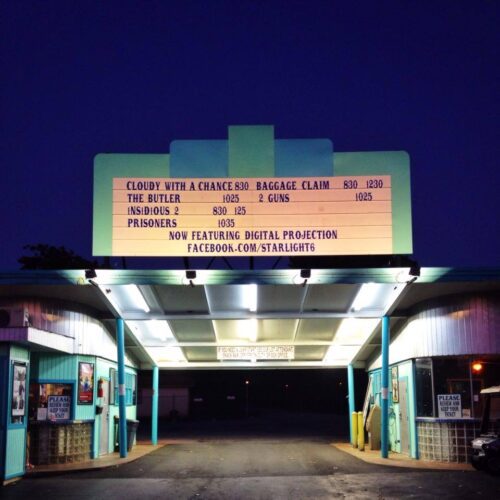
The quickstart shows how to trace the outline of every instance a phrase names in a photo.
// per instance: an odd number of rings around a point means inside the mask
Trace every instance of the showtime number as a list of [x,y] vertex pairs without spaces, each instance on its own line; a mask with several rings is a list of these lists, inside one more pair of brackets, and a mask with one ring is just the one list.
[[219,229],[220,228],[234,228],[235,226],[235,220],[233,219],[220,219],[217,221]]
[[212,215],[220,216],[224,216],[227,215],[227,207],[223,206],[214,206],[212,209]]
[[371,189],[378,189],[383,188],[383,180],[381,179],[368,179],[366,183],[366,188]]

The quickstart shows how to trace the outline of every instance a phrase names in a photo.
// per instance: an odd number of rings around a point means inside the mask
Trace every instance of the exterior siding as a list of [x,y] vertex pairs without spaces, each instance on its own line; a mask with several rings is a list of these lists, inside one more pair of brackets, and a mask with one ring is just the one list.
[[15,429],[9,429],[6,442],[6,451],[5,478],[7,479],[24,474],[25,463],[26,433],[25,428],[19,428]]
[[60,381],[77,380],[77,370],[76,359],[75,357],[63,354],[53,354],[49,355],[44,355],[39,357],[38,368],[38,379],[41,380]]
[[[29,314],[29,328],[21,325],[0,329],[0,341],[28,341],[43,345],[47,345],[54,349],[73,354],[97,356],[117,362],[117,351],[114,338],[103,324],[85,312],[67,309],[75,306],[68,303],[53,303],[49,301],[22,299],[0,301],[0,308],[9,308],[17,310],[27,310]],[[132,360],[126,357],[126,365],[134,366]]]
[[[472,296],[452,298],[440,304],[426,304],[411,317],[399,333],[395,335],[390,347],[390,365],[413,358],[439,356],[462,355],[495,354],[500,351],[500,337],[499,333],[500,319],[500,297],[496,295]],[[369,371],[381,367],[381,357],[379,356],[369,365]]]

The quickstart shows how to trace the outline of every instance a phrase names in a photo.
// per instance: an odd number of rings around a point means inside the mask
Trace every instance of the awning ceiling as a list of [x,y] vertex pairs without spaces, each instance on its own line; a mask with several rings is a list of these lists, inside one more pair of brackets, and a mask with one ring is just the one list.
[[362,367],[380,348],[380,318],[386,314],[391,316],[391,328],[396,332],[414,305],[424,300],[462,292],[499,289],[498,270],[484,272],[431,268],[423,269],[416,283],[405,268],[313,270],[307,281],[300,277],[300,270],[256,271],[198,271],[191,284],[184,271],[152,271],[96,270],[97,276],[89,280],[83,271],[55,271],[0,274],[0,297],[40,297],[74,302],[91,309],[114,331],[114,318],[120,316],[126,321],[126,353],[143,368],[149,368],[155,364],[163,368],[241,368],[343,367],[350,363]]

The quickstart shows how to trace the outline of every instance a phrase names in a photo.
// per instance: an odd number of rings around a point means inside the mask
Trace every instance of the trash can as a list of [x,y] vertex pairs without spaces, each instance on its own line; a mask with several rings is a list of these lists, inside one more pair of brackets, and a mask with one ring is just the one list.
[[[139,420],[128,419],[126,420],[127,428],[127,451],[131,451],[134,442],[136,437],[137,429],[139,424]],[[119,417],[115,416],[114,418],[115,430],[115,451],[119,451]]]

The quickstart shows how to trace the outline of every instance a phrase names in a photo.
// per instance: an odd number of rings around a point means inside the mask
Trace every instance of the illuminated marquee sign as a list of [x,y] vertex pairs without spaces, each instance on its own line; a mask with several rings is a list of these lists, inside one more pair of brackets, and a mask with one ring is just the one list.
[[149,178],[114,178],[113,183],[113,254],[140,256],[255,256],[388,254],[392,253],[391,176],[350,176],[346,177],[268,178]]
[[409,158],[404,151],[367,152],[334,152],[330,139],[275,139],[273,126],[230,126],[227,140],[191,140],[172,141],[169,154],[98,154],[94,161],[94,205],[93,256],[194,257],[369,255],[411,254],[413,250],[411,216]]

